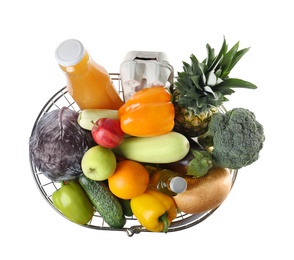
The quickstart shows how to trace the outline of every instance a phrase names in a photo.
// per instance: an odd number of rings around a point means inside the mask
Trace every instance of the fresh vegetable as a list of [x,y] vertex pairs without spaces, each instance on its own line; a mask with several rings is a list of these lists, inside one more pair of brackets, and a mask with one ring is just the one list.
[[101,118],[93,124],[93,127],[91,131],[93,138],[97,144],[98,144],[106,148],[114,148],[120,144],[123,141],[125,133],[121,130],[120,123],[118,120],[109,118]]
[[82,158],[81,163],[82,170],[85,175],[89,178],[93,180],[100,181],[106,180],[108,178],[115,172],[116,166],[116,158],[114,154],[111,150],[98,145],[94,146],[85,152],[85,153]]
[[213,116],[209,124],[208,132],[204,135],[198,138],[199,142],[208,149],[212,148],[212,157],[216,165],[233,169],[239,169],[249,165],[256,161],[259,157],[260,150],[262,149],[265,138],[263,126],[257,121],[254,113],[247,109],[243,108],[235,108],[223,114],[217,114]]
[[117,197],[112,194],[104,182],[92,180],[88,178],[84,175],[79,176],[79,182],[85,191],[93,205],[96,210],[108,225],[113,228],[121,228],[126,224],[126,219],[123,213],[122,207]]
[[93,122],[97,122],[100,118],[105,118],[118,119],[118,110],[102,109],[84,109],[79,112],[78,120],[78,124],[83,128],[87,130],[91,131],[93,126]]
[[131,199],[131,207],[134,215],[143,227],[144,226],[147,230],[154,232],[160,232],[162,231],[166,233],[171,222],[177,215],[177,210],[176,205],[173,199],[169,196],[158,191],[147,189],[143,194],[135,198]]
[[229,77],[230,72],[237,63],[250,48],[239,50],[239,41],[229,50],[225,38],[224,39],[221,49],[216,56],[214,50],[207,43],[207,58],[201,63],[193,53],[190,57],[192,63],[183,62],[183,71],[179,73],[171,90],[173,97],[173,102],[175,109],[175,131],[181,132],[188,136],[196,137],[205,133],[207,129],[208,122],[213,114],[218,113],[218,109],[223,103],[228,100],[226,96],[234,93],[233,88],[243,88],[256,89],[255,85],[249,82],[239,79]]
[[78,224],[87,224],[92,218],[94,214],[94,208],[91,202],[86,194],[78,182],[72,181],[65,183],[61,181],[61,188],[52,193],[52,199],[54,206],[62,212],[65,217],[74,222]]
[[208,173],[202,177],[197,178],[191,177],[185,177],[187,184],[187,190],[173,197],[178,209],[183,212],[189,214],[197,214],[214,209],[221,205],[227,197],[231,189],[232,185],[232,180],[230,175],[230,171],[226,168],[214,167],[209,169]]
[[141,163],[130,160],[124,160],[118,162],[115,172],[108,179],[108,185],[111,192],[118,197],[124,199],[131,199],[135,197],[144,193],[148,186],[149,180],[149,174],[145,167]]
[[119,198],[118,198],[120,203],[122,206],[123,212],[125,216],[133,216],[133,214],[130,203],[131,200],[129,199],[125,199],[127,200]]
[[48,178],[53,181],[65,181],[77,178],[82,174],[81,164],[81,160],[85,152],[91,147],[95,145],[95,143],[91,135],[91,133],[81,128],[77,122],[78,112],[72,110],[64,106],[63,108],[50,111],[42,116],[35,127],[30,138],[29,147],[31,159],[37,168]]
[[165,164],[160,164],[160,167],[174,171],[182,175],[190,175],[194,177],[200,177],[206,174],[208,170],[212,167],[213,167],[213,160],[210,152],[207,151],[192,139],[188,138],[190,142],[190,149],[188,153],[183,159],[173,162]]
[[173,129],[174,125],[174,107],[171,101],[171,95],[167,89],[162,86],[155,86],[149,88],[143,89],[137,92],[120,108],[118,112],[121,125],[121,129],[127,134],[140,137],[155,136],[165,134],[169,132]]
[[114,153],[119,156],[128,159],[140,162],[151,163],[167,163],[176,161],[180,160],[186,156],[189,151],[190,145],[188,139],[183,135],[179,133],[175,132],[169,132],[169,133],[162,135],[151,137],[131,137],[125,138],[121,144],[117,147],[113,149]]

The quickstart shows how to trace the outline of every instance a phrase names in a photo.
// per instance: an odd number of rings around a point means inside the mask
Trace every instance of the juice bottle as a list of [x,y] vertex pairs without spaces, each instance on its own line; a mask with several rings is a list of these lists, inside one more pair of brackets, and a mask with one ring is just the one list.
[[152,174],[151,173],[149,184],[150,188],[154,188],[161,192],[171,196],[174,196],[185,191],[187,187],[187,183],[185,179],[181,177],[176,173],[170,170],[164,169]]
[[118,110],[123,104],[123,102],[114,86],[108,73],[104,67],[96,63],[91,57],[80,41],[72,38],[61,43],[56,50],[55,55],[60,67],[65,74],[67,79],[67,89],[69,94],[70,94],[81,110],[86,109],[111,109]]

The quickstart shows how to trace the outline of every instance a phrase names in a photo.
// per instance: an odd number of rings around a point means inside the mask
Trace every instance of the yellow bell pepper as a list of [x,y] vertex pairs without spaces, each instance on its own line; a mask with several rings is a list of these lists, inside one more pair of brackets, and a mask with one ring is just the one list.
[[176,218],[177,214],[177,208],[175,203],[173,199],[169,196],[156,190],[147,189],[144,193],[132,199],[130,203],[134,215],[143,227],[150,231],[155,232],[160,232],[162,231],[166,233],[172,221]]
[[165,87],[161,86],[156,86],[144,89],[143,89],[135,93],[118,111],[118,115],[120,120],[121,128],[125,133],[134,136],[143,137],[160,135],[165,134],[169,132],[173,129],[174,125],[174,120],[175,114],[174,107],[171,101],[171,95]]

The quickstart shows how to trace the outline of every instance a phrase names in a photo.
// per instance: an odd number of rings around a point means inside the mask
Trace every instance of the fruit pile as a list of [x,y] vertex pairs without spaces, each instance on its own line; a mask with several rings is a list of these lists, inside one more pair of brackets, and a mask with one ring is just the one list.
[[[191,64],[184,62],[183,72],[179,72],[174,84],[169,88],[157,85],[137,91],[118,110],[104,109],[83,109],[77,112],[65,107],[46,113],[39,121],[30,138],[30,150],[32,161],[41,172],[52,181],[61,183],[61,187],[52,194],[53,205],[70,220],[79,224],[89,224],[96,211],[111,228],[119,229],[125,226],[127,216],[134,216],[146,230],[154,232],[167,232],[170,225],[179,212],[190,214],[196,214],[217,208],[227,197],[232,186],[231,169],[240,169],[256,161],[265,139],[262,126],[251,111],[241,108],[221,113],[220,108],[228,95],[233,94],[233,87],[256,88],[252,83],[228,77],[231,70],[248,49],[238,50],[238,43],[228,51],[225,39],[219,54],[214,56],[214,50],[207,44],[208,56],[202,63],[195,56],[191,54]],[[179,192],[172,191],[169,177],[163,179],[162,176],[177,176],[185,180],[186,185],[184,190]]]

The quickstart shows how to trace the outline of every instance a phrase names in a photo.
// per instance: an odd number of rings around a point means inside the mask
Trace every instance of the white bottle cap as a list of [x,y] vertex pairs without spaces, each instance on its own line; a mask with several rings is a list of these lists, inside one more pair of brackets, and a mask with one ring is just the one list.
[[70,39],[63,42],[58,46],[56,50],[55,55],[56,58],[58,63],[63,66],[73,66],[80,62],[84,55],[85,51],[84,47],[81,42],[75,39]]
[[187,187],[187,183],[185,179],[181,177],[175,177],[171,179],[170,184],[170,189],[174,192],[178,194],[179,193],[181,193],[185,191]]

